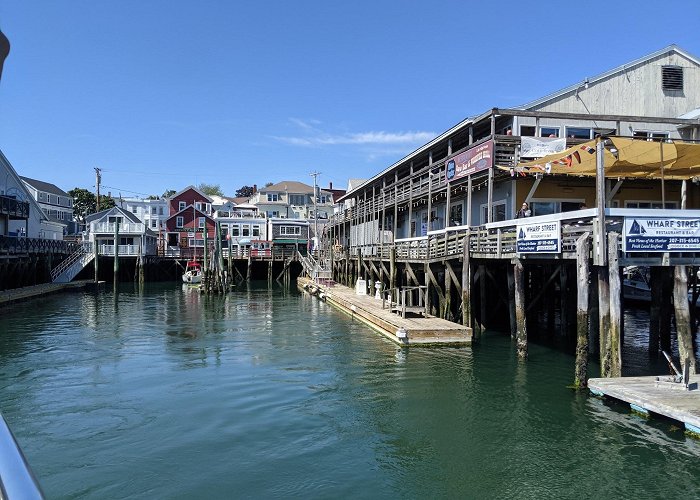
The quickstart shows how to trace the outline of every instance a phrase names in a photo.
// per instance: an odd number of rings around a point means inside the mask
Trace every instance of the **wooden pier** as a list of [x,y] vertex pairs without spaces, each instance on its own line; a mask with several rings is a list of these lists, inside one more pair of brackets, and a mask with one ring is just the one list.
[[471,345],[472,339],[472,329],[443,319],[428,315],[414,316],[408,315],[404,317],[392,311],[389,302],[377,299],[369,295],[357,295],[353,289],[335,283],[319,284],[309,278],[299,277],[296,285],[302,290],[314,295],[365,323],[386,337],[402,346],[439,346]]
[[93,282],[88,280],[81,280],[67,283],[48,283],[0,291],[0,306],[16,301],[28,299],[45,295],[68,289],[74,290],[81,289],[93,284]]
[[690,386],[695,385],[695,389],[689,391],[680,383],[668,382],[669,376],[618,377],[614,378],[593,378],[588,380],[588,386],[593,394],[610,397],[630,404],[632,410],[644,414],[654,413],[676,420],[683,423],[687,432],[700,438],[700,388],[700,375],[690,375]]

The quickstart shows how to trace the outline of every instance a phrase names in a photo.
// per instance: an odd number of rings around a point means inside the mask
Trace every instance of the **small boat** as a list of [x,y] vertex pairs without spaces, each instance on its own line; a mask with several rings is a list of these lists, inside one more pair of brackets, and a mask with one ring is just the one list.
[[187,263],[185,272],[182,277],[183,282],[189,284],[197,284],[201,283],[202,279],[202,274],[201,265],[195,261],[191,261]]
[[[650,268],[645,266],[629,266],[624,268],[623,291],[623,296],[626,301],[644,304],[651,304],[652,299],[651,286]],[[694,302],[694,293],[693,288],[689,283],[688,290],[688,299],[691,306],[700,307],[700,302]],[[697,276],[700,281],[700,270]]]

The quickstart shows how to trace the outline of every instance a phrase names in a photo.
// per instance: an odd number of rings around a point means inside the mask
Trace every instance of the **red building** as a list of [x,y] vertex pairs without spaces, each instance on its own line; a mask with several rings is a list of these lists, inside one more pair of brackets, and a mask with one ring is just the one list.
[[202,256],[204,247],[204,234],[205,230],[209,242],[214,242],[216,222],[212,217],[212,200],[193,186],[190,186],[172,196],[169,200],[170,216],[166,222],[166,255],[190,258]]

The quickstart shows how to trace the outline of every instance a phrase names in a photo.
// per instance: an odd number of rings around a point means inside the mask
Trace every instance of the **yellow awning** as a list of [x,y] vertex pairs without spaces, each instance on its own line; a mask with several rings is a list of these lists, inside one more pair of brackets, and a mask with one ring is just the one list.
[[[611,143],[604,149],[605,177],[616,177],[658,179],[662,177],[666,179],[689,179],[700,174],[700,144],[688,143],[679,141],[671,142],[660,142],[637,139],[615,137],[610,139]],[[561,175],[596,176],[596,157],[595,150],[597,139],[571,147],[561,152],[535,160],[520,163],[515,168],[516,172],[534,173],[541,172]],[[507,170],[510,167],[499,167]]]

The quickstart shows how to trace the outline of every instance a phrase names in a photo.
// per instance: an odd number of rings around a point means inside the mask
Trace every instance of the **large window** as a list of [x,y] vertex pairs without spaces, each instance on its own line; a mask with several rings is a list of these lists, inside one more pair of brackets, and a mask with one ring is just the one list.
[[540,130],[540,137],[559,137],[559,133],[560,131],[559,127],[541,127]]
[[[664,206],[660,200],[658,201],[625,201],[625,208],[646,209],[660,209],[664,207]],[[665,202],[665,209],[677,209],[677,203],[675,202]]]
[[280,234],[283,235],[291,235],[296,236],[301,235],[301,227],[299,226],[281,226],[280,229]]
[[570,127],[566,127],[566,138],[587,139],[591,139],[591,128]]
[[584,201],[583,199],[576,199],[574,200],[546,200],[532,201],[530,204],[530,208],[532,212],[532,216],[547,215],[578,210],[579,210],[581,205]]
[[640,130],[635,130],[633,134],[635,138],[645,139],[648,141],[661,141],[668,138],[669,134],[668,132],[659,132]]
[[[500,200],[493,203],[492,216],[493,218],[491,222],[496,222],[506,220],[506,204],[505,200]],[[481,224],[486,224],[488,221],[488,205],[484,203],[481,207]]]
[[270,202],[277,202],[278,200],[278,194],[276,193],[268,193],[267,196],[267,201]]
[[307,199],[306,195],[298,194],[290,194],[289,197],[289,204],[292,205],[298,205],[298,206],[307,204],[306,203],[306,199]]
[[459,203],[451,206],[450,210],[449,225],[452,226],[459,226],[464,223],[463,218],[463,204]]

